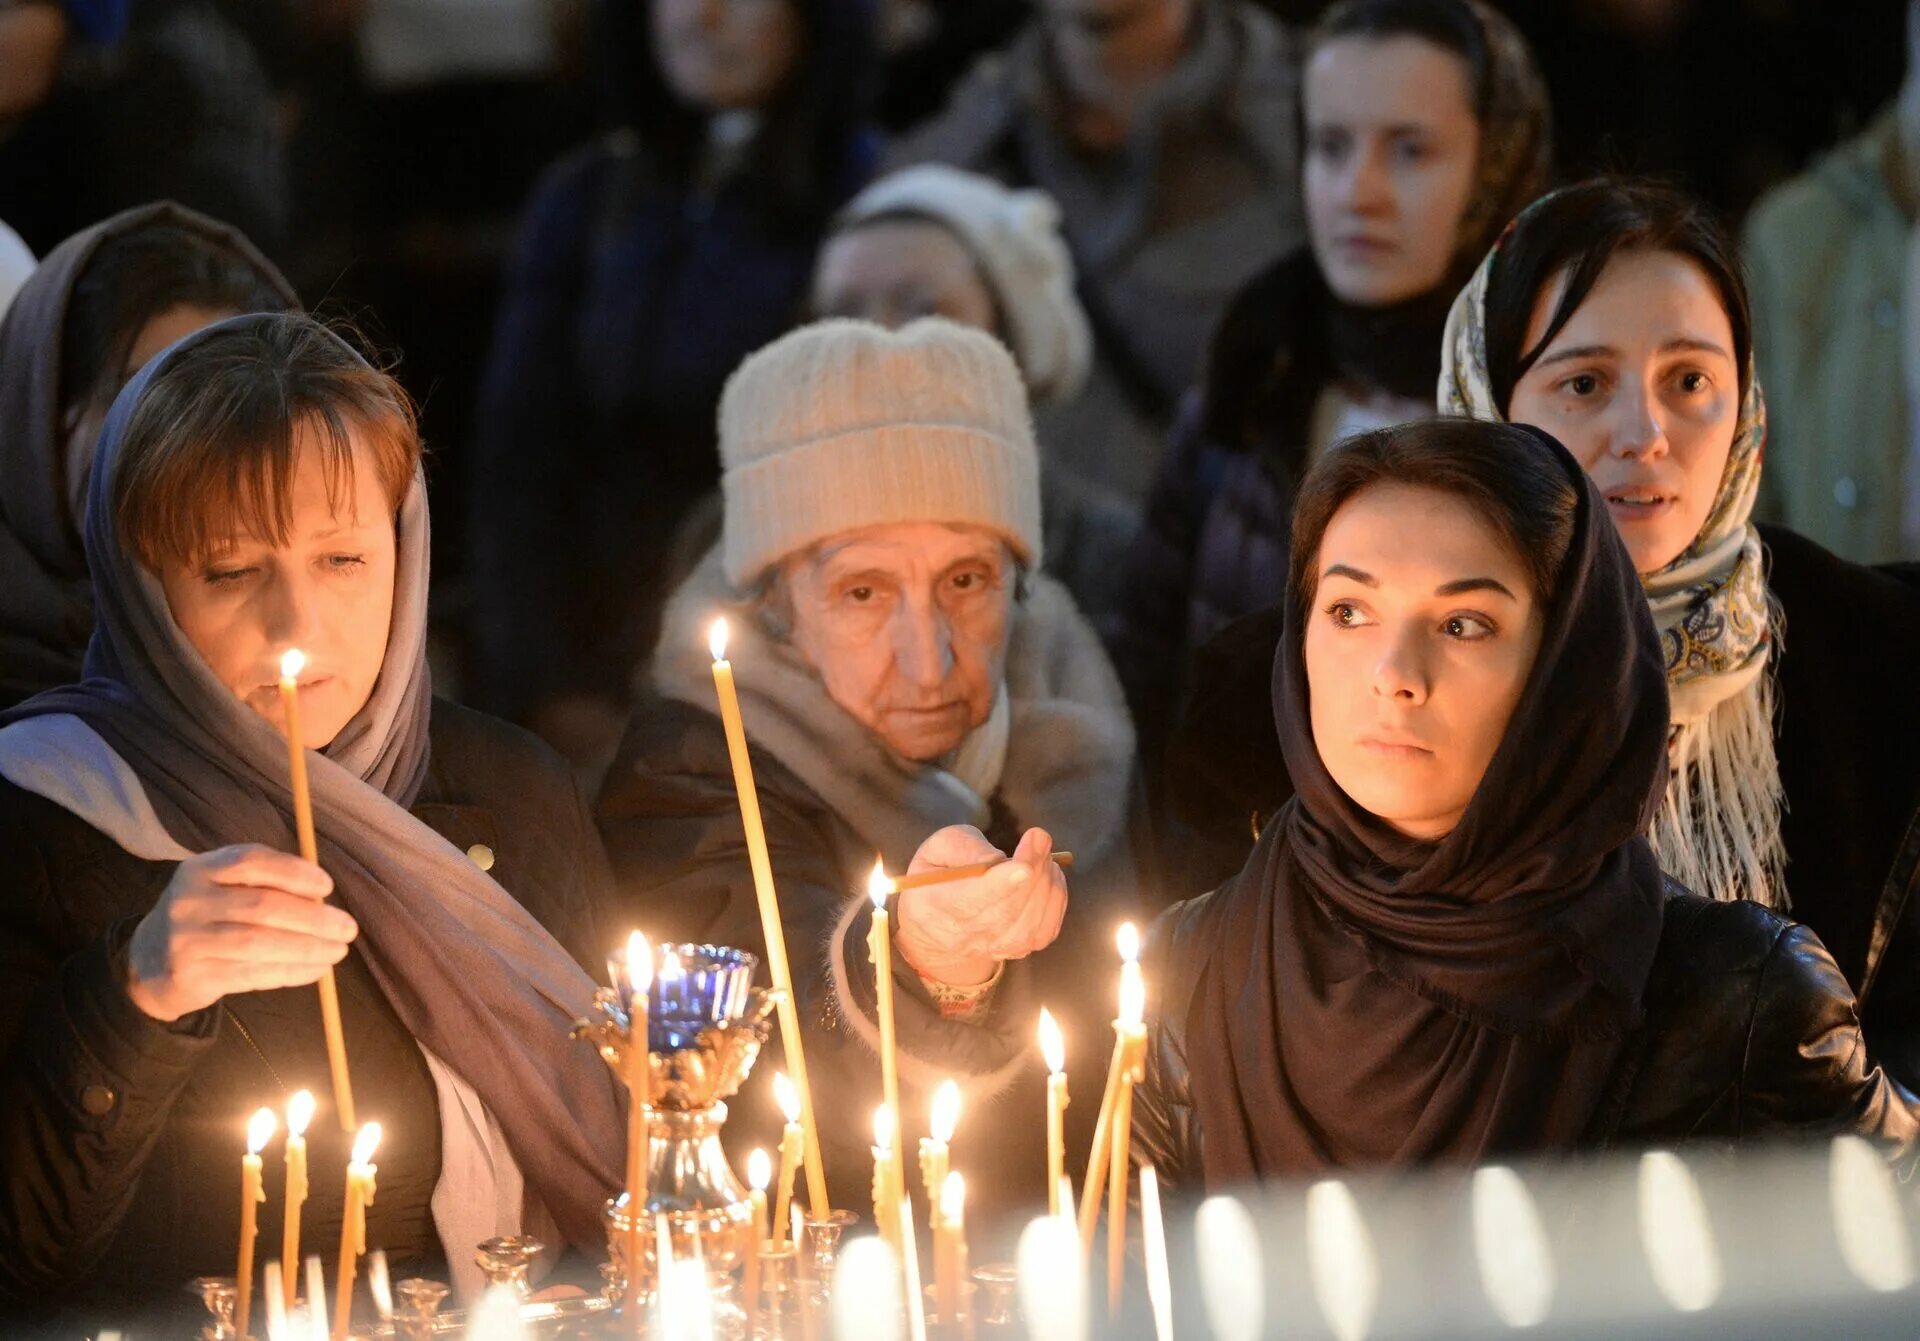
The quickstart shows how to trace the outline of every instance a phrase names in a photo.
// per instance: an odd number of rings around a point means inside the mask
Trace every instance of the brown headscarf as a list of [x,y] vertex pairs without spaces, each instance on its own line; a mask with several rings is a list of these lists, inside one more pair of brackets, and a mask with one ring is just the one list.
[[168,201],[126,210],[66,239],[39,263],[0,321],[0,503],[0,707],[16,703],[38,691],[77,680],[94,620],[80,518],[70,501],[67,480],[62,357],[69,308],[90,264],[106,245],[159,224],[192,231],[258,272],[263,289],[277,293],[287,309],[299,307],[297,296],[282,274],[239,231]]
[[1219,893],[1205,942],[1213,947],[1186,1009],[1192,1085],[1209,1188],[1340,1167],[1456,1162],[1573,1147],[1587,1126],[1633,1027],[1662,926],[1663,877],[1641,833],[1664,785],[1667,703],[1660,647],[1637,576],[1600,499],[1574,460],[1547,434],[1529,428],[1580,491],[1575,529],[1536,662],[1504,737],[1460,824],[1438,843],[1409,839],[1353,802],[1326,772],[1312,736],[1302,647],[1305,611],[1292,602],[1274,672],[1274,715],[1296,795],[1267,828],[1241,876]]

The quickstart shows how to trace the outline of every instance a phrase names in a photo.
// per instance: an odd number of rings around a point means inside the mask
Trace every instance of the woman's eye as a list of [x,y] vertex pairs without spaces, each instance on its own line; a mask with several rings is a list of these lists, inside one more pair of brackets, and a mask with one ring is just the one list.
[[1347,601],[1336,601],[1327,607],[1327,612],[1338,627],[1355,627],[1365,622],[1361,612],[1355,603]]
[[1310,140],[1310,150],[1315,156],[1330,160],[1336,160],[1344,156],[1347,146],[1347,137],[1344,133],[1331,131],[1322,131],[1314,134]]
[[1566,379],[1561,385],[1564,390],[1577,397],[1584,398],[1593,395],[1599,388],[1599,379],[1595,374],[1583,373]]
[[365,565],[365,560],[363,556],[355,554],[336,554],[328,556],[326,562],[329,567],[336,570],[351,570]]
[[208,585],[218,587],[235,585],[243,581],[254,573],[255,569],[249,567],[207,569],[202,576]]
[[873,598],[874,590],[871,586],[857,586],[847,589],[845,596],[854,603],[867,603]]
[[1393,152],[1396,160],[1403,163],[1418,163],[1428,157],[1429,151],[1427,144],[1416,141],[1402,141],[1395,144]]
[[1680,385],[1683,391],[1692,394],[1707,390],[1711,385],[1711,379],[1703,372],[1695,370],[1681,374]]
[[1449,638],[1464,641],[1475,641],[1491,636],[1494,630],[1490,622],[1478,616],[1470,615],[1456,615],[1448,618],[1443,625],[1443,630]]

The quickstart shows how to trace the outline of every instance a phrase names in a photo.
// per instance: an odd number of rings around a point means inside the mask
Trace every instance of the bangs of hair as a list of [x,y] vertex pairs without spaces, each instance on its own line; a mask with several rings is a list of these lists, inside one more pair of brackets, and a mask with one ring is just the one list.
[[293,482],[303,451],[318,452],[330,509],[350,513],[356,484],[356,445],[376,472],[389,509],[398,512],[422,453],[412,402],[391,376],[365,363],[338,336],[308,316],[291,314],[216,333],[174,358],[147,388],[134,412],[112,487],[114,514],[122,542],[147,569],[198,564],[246,536],[280,547],[290,542],[293,522]]

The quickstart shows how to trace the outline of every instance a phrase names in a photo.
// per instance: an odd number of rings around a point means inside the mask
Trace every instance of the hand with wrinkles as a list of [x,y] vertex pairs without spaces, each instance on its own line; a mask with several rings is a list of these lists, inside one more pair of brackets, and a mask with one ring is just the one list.
[[1064,873],[1052,860],[1053,842],[1046,830],[1029,829],[1009,859],[972,826],[949,826],[926,838],[909,866],[909,874],[1000,861],[982,876],[904,891],[895,898],[895,942],[904,958],[921,978],[953,986],[972,986],[987,981],[997,972],[1001,961],[1022,958],[1051,944],[1059,934],[1069,895]]
[[349,913],[324,901],[334,888],[330,875],[300,857],[257,845],[237,845],[200,854],[181,861],[157,905],[137,925],[128,947],[126,988],[134,1004],[151,1018],[170,1022],[215,1003],[225,995],[312,984],[346,955],[358,929]]

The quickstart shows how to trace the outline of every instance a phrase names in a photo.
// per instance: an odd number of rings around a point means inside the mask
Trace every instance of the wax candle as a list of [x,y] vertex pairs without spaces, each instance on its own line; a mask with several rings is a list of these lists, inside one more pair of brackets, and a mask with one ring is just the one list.
[[[877,1012],[879,1029],[884,1104],[892,1121],[890,1149],[897,1154],[904,1149],[900,1128],[899,1089],[889,915],[886,902],[891,886],[881,862],[877,860],[869,882],[869,894],[874,906],[868,941],[869,955],[875,971]],[[904,1193],[904,1178],[895,1184],[896,1198]]]
[[897,1254],[900,1250],[900,1229],[897,1212],[899,1203],[894,1175],[895,1149],[893,1145],[895,1125],[888,1107],[884,1103],[875,1112],[873,1120],[873,1207],[876,1229]]
[[1047,1092],[1047,1190],[1050,1214],[1060,1215],[1064,1207],[1059,1192],[1064,1178],[1064,1114],[1068,1101],[1064,1038],[1050,1011],[1043,1007],[1040,1013],[1039,1042],[1044,1060],[1049,1072]]
[[1137,963],[1138,938],[1130,923],[1125,925],[1120,943],[1123,960],[1118,1028],[1125,1053],[1112,1123],[1108,1220],[1108,1286],[1109,1316],[1117,1316],[1120,1306],[1126,1260],[1125,1239],[1128,1210],[1127,1186],[1130,1175],[1131,1112],[1134,1086],[1140,1081],[1145,1049],[1144,1014],[1144,986]]
[[[284,711],[284,726],[288,750],[294,818],[301,856],[310,863],[318,863],[317,849],[304,745],[300,723],[298,678],[305,666],[305,655],[297,649],[290,649],[282,656],[280,688]],[[341,1022],[337,986],[331,967],[323,972],[317,983],[336,1112],[342,1131],[352,1132],[357,1125]]]
[[257,1205],[265,1201],[261,1152],[275,1130],[276,1120],[272,1109],[262,1108],[254,1113],[248,1125],[247,1150],[242,1162],[241,1220],[236,1269],[236,1316],[239,1336],[248,1336],[252,1295],[254,1254],[257,1235]]
[[760,1314],[760,1255],[767,1245],[769,1234],[767,1189],[771,1180],[771,1161],[764,1149],[756,1148],[750,1152],[748,1160],[752,1233],[743,1276],[743,1301],[749,1322],[749,1337],[756,1332]]
[[382,1322],[391,1322],[393,1317],[393,1306],[391,1284],[388,1265],[384,1250],[377,1249],[367,1255],[367,1271],[369,1294],[374,1304],[376,1315]]
[[917,1238],[910,1197],[902,1190],[896,1204],[896,1219],[900,1228],[901,1256],[903,1265],[910,1341],[926,1341],[925,1303],[917,1247]]
[[1121,955],[1120,1008],[1114,1021],[1115,1043],[1089,1157],[1087,1177],[1081,1191],[1079,1228],[1084,1246],[1090,1253],[1103,1192],[1107,1184],[1113,1150],[1116,1109],[1120,1101],[1123,1076],[1131,1074],[1135,1063],[1133,1057],[1135,1032],[1139,1034],[1144,1059],[1144,1030],[1127,1025],[1128,1004],[1135,1000],[1144,1001],[1144,991],[1137,963],[1139,940],[1137,930],[1130,922],[1120,927],[1115,940]]
[[285,1274],[283,1264],[277,1261],[270,1261],[266,1264],[263,1275],[266,1321],[266,1334],[269,1341],[289,1341],[287,1310],[287,1298],[284,1286]]
[[936,1308],[943,1325],[951,1330],[964,1310],[963,1283],[967,1277],[967,1252],[964,1221],[965,1183],[959,1171],[951,1171],[943,1180],[934,1215],[935,1288]]
[[309,1090],[299,1090],[290,1098],[287,1109],[288,1135],[284,1158],[286,1177],[282,1250],[283,1294],[290,1307],[298,1301],[301,1214],[309,1189],[308,1180],[306,1131],[315,1110],[315,1099]]
[[[650,1100],[649,997],[653,975],[653,959],[650,944],[642,932],[631,932],[615,986],[629,1019],[624,1053],[625,1079],[629,1092],[626,1180],[627,1200],[627,1261],[633,1295],[637,1300],[645,1212],[648,1200],[648,1170],[650,1151],[648,1104]],[[637,1322],[639,1309],[630,1310]]]
[[374,1201],[377,1167],[371,1161],[381,1136],[381,1125],[375,1121],[362,1127],[356,1139],[347,1171],[342,1229],[336,1284],[336,1301],[332,1341],[345,1341],[350,1322],[357,1258],[366,1253],[366,1208]]
[[776,1002],[786,1063],[800,1095],[810,1213],[822,1219],[831,1213],[820,1150],[818,1127],[807,1073],[798,1014],[785,945],[783,928],[732,668],[725,658],[728,630],[724,617],[710,626],[709,645],[713,660],[712,671],[741,813],[771,979],[778,994]]
[[1144,1164],[1140,1174],[1144,1239],[1144,1250],[1149,1298],[1153,1316],[1157,1341],[1172,1341],[1171,1291],[1167,1249],[1155,1167]]
[[329,1341],[323,1267],[321,1259],[318,1255],[309,1255],[305,1261],[305,1274],[307,1294],[307,1309],[309,1324],[309,1334],[313,1341]]
[[[776,1071],[772,1079],[776,1103],[786,1119],[779,1149],[780,1169],[776,1201],[773,1217],[773,1229],[777,1239],[783,1241],[787,1230],[795,1175],[803,1157],[803,1136],[800,1121],[801,1110],[799,1096],[792,1083],[783,1072]],[[797,1232],[794,1237],[795,1247],[800,1246]]]
[[930,1227],[938,1228],[941,1199],[949,1171],[950,1145],[956,1128],[960,1106],[960,1095],[957,1083],[949,1078],[936,1089],[932,1104],[929,1136],[922,1139],[920,1145],[921,1171],[930,1206]]

